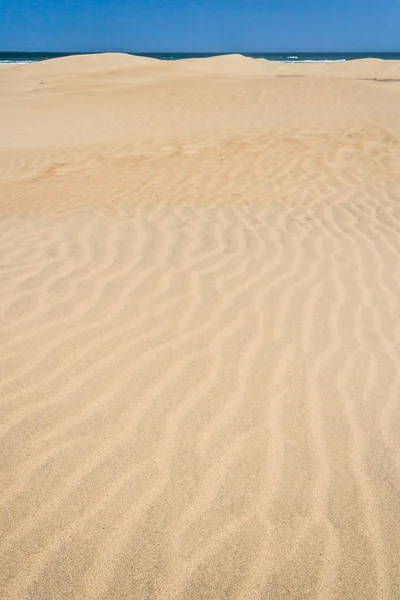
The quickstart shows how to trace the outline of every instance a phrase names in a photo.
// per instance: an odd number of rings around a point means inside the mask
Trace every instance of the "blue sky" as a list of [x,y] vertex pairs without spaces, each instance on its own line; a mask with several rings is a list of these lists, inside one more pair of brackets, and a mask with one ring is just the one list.
[[0,50],[49,51],[98,51],[107,50],[155,52],[160,51],[181,51],[185,52],[218,51],[224,52],[237,51],[259,52],[268,51],[400,51],[400,0],[158,0],[0,0]]

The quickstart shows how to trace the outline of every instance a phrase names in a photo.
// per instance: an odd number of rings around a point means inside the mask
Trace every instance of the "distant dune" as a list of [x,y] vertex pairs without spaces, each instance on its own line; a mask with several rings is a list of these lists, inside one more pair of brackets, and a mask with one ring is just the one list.
[[0,590],[5,600],[399,600],[400,579],[400,62],[369,60],[320,64],[282,64],[237,55],[167,62],[120,54],[69,57],[0,69],[0,547]]

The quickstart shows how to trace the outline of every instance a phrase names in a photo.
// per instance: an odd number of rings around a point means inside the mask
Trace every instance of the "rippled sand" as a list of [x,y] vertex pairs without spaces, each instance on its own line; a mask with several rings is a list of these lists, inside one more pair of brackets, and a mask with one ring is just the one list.
[[166,63],[120,55],[65,58],[0,70],[0,310],[0,595],[6,600],[309,600],[398,600],[400,591],[400,64],[376,60],[324,65],[282,65],[237,56]]

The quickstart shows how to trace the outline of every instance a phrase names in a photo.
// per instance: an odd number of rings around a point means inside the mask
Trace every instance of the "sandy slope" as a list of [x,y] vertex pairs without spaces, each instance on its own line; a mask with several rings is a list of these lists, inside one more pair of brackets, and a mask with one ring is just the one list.
[[394,62],[367,61],[320,65],[280,65],[238,56],[169,63],[120,55],[69,58],[0,70],[0,304],[2,319],[0,343],[0,590],[6,600],[190,600],[398,599],[400,586],[400,95],[400,65]]

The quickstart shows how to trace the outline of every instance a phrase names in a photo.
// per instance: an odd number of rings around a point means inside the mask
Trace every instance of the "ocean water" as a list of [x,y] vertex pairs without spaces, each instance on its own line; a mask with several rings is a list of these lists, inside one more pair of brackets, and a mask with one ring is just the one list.
[[[382,53],[319,53],[290,52],[288,53],[241,53],[247,56],[257,58],[263,58],[274,61],[287,62],[336,62],[367,58],[376,58],[386,60],[400,60],[400,52]],[[0,64],[25,64],[58,57],[74,55],[79,53],[41,53],[35,52],[0,52]],[[218,53],[142,53],[136,52],[131,54],[142,56],[146,56],[163,60],[179,60],[188,58],[208,57],[222,55]]]

